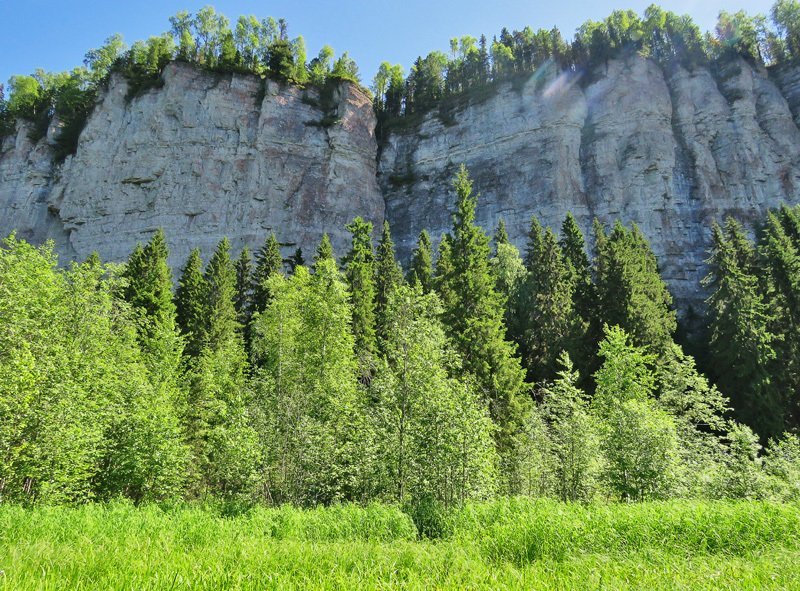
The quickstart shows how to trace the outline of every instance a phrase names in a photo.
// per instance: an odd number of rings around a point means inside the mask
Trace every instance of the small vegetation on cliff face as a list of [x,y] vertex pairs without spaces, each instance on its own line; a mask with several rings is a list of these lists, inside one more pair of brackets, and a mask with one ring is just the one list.
[[721,11],[714,31],[703,33],[688,15],[679,15],[654,5],[649,6],[641,16],[631,10],[617,10],[601,21],[588,21],[579,27],[570,41],[556,28],[511,30],[504,28],[493,38],[466,36],[450,39],[450,54],[435,51],[417,59],[406,78],[401,67],[384,61],[374,79],[375,105],[384,127],[403,125],[397,118],[411,118],[436,108],[445,112],[469,98],[479,98],[498,83],[526,79],[534,72],[550,67],[583,75],[591,75],[595,67],[617,57],[636,54],[651,58],[666,66],[675,63],[690,67],[734,56],[740,56],[755,63],[768,65],[800,59],[800,3],[796,0],[779,0],[773,5],[769,20],[763,15],[748,15],[744,10],[733,13]]
[[9,82],[7,99],[0,86],[0,137],[12,132],[17,118],[33,122],[32,139],[37,140],[45,135],[51,122],[57,121],[61,129],[55,135],[57,159],[62,159],[76,149],[78,137],[102,87],[106,84],[111,73],[120,72],[129,81],[129,98],[160,84],[164,67],[173,60],[184,61],[212,71],[249,73],[268,77],[293,84],[311,84],[319,86],[338,80],[359,81],[358,67],[346,52],[337,58],[332,48],[327,45],[309,62],[303,37],[289,38],[286,20],[270,18],[260,20],[254,16],[240,16],[233,26],[228,19],[208,6],[193,14],[183,11],[170,18],[170,31],[143,41],[138,41],[128,48],[119,34],[109,37],[104,45],[87,53],[83,65],[70,71],[56,74],[38,70],[31,75],[13,76]]
[[[773,64],[800,58],[800,3],[796,0],[776,0],[768,19],[762,15],[721,12],[714,31],[703,34],[691,18],[650,5],[641,16],[630,10],[617,10],[602,21],[586,21],[568,41],[557,28],[510,30],[504,28],[493,38],[464,36],[451,39],[449,55],[437,50],[416,60],[406,78],[402,66],[383,62],[373,80],[374,106],[379,115],[379,133],[416,118],[438,106],[443,122],[452,118],[452,111],[469,98],[488,96],[497,82],[520,80],[552,63],[561,70],[585,72],[612,58],[635,53],[655,59],[662,64],[677,63],[692,66],[736,54],[757,63]],[[212,71],[250,73],[291,83],[323,86],[327,80],[359,81],[358,66],[346,52],[336,58],[333,48],[326,45],[309,61],[303,37],[289,38],[286,20],[242,15],[233,23],[208,5],[194,14],[183,11],[170,18],[170,31],[126,47],[120,35],[110,36],[104,46],[87,52],[83,66],[58,74],[38,70],[30,76],[15,76],[9,81],[6,98],[0,86],[0,137],[13,132],[16,119],[24,119],[34,123],[33,139],[42,138],[55,114],[62,130],[55,135],[58,159],[75,151],[78,137],[100,90],[112,71],[122,72],[129,81],[130,97],[159,85],[164,67],[172,60],[186,61]]]

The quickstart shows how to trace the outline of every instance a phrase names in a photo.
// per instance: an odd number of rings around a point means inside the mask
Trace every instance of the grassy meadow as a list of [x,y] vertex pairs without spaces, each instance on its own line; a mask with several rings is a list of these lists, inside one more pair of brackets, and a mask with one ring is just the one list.
[[488,503],[472,504],[437,518],[437,539],[420,539],[412,519],[397,508],[378,504],[365,507],[346,505],[307,510],[288,507],[256,508],[236,513],[213,507],[135,507],[127,503],[92,504],[74,508],[0,506],[0,590],[192,589],[650,589],[800,589],[800,506],[771,503],[684,501],[605,505],[573,505],[523,499],[502,499]]

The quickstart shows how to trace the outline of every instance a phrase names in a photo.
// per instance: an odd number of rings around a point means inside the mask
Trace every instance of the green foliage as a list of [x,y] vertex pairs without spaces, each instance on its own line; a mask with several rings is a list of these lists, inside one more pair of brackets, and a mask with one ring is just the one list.
[[379,343],[383,342],[387,337],[387,328],[389,322],[387,308],[393,293],[403,283],[403,272],[395,257],[394,245],[391,235],[388,221],[384,220],[381,236],[376,250],[374,267],[375,271],[375,305],[376,327]]
[[267,282],[272,275],[282,273],[283,267],[283,262],[279,244],[274,233],[271,233],[258,253],[256,257],[256,266],[252,278],[252,294],[253,302],[252,306],[253,312],[264,312],[270,301],[271,295],[267,287]]
[[[113,590],[136,588],[156,580],[179,588],[188,584],[207,589],[236,588],[248,591],[267,588],[380,589],[395,587],[451,589],[487,589],[528,587],[538,589],[587,589],[603,584],[615,589],[635,588],[661,590],[686,588],[709,591],[720,588],[784,590],[794,588],[798,566],[797,543],[798,514],[795,507],[757,503],[670,502],[606,507],[511,499],[476,504],[442,515],[446,531],[453,532],[445,539],[416,541],[412,520],[395,507],[341,505],[309,510],[288,507],[260,508],[233,516],[222,515],[215,508],[185,507],[165,509],[150,505],[137,508],[121,503],[27,510],[8,504],[0,506],[0,564],[7,587],[22,591],[44,588],[70,589],[85,586]],[[131,548],[137,548],[137,559],[131,559]]]
[[489,497],[495,490],[497,462],[492,437],[493,425],[469,380],[460,380],[448,376],[448,366],[453,363],[438,315],[441,309],[436,294],[423,294],[420,287],[399,286],[390,297],[387,317],[391,319],[384,344],[385,360],[371,386],[379,445],[379,461],[385,476],[387,497],[411,507],[418,523],[426,522],[426,536],[438,507],[445,509],[471,499]]
[[547,420],[552,451],[554,458],[555,494],[564,501],[587,501],[592,498],[598,483],[599,471],[602,465],[600,454],[598,428],[596,420],[589,411],[588,396],[578,388],[579,374],[574,370],[569,355],[563,352],[559,359],[561,368],[555,381],[544,388],[542,405],[543,413]]
[[207,314],[207,283],[203,275],[203,266],[199,249],[193,249],[190,254],[185,265],[175,294],[176,316],[177,323],[186,343],[184,351],[187,356],[194,357],[198,356],[204,344],[205,332],[205,322]]
[[674,483],[678,461],[678,437],[674,421],[665,411],[657,407],[651,398],[656,380],[650,367],[655,358],[629,342],[628,335],[619,327],[606,328],[606,337],[600,345],[599,353],[604,362],[596,374],[597,389],[592,404],[593,411],[600,420],[601,445],[606,459],[606,479],[614,494],[624,500],[641,500],[668,496]]
[[675,313],[672,309],[672,298],[659,274],[656,259],[645,238],[634,224],[630,230],[617,221],[610,235],[596,238],[597,254],[595,260],[595,271],[598,296],[599,316],[604,324],[620,326],[630,334],[637,345],[646,346],[655,353],[662,353],[672,342],[672,335],[677,327]]
[[433,288],[433,259],[432,246],[430,236],[426,230],[422,230],[419,236],[417,244],[413,251],[408,274],[406,279],[409,285],[419,285],[422,289],[424,293],[429,293]]
[[256,319],[253,352],[256,359],[263,368],[257,388],[258,404],[263,414],[259,434],[265,458],[263,494],[275,502],[292,502],[304,504],[327,503],[349,499],[361,499],[370,469],[371,436],[362,411],[365,401],[357,383],[357,366],[351,329],[352,317],[348,291],[333,259],[325,257],[316,261],[316,273],[311,275],[305,267],[299,267],[289,279],[274,274],[267,284],[274,297],[267,309]]
[[464,361],[463,369],[474,376],[481,398],[488,404],[491,415],[498,427],[496,438],[501,456],[511,453],[514,432],[519,428],[525,406],[524,373],[516,356],[513,344],[505,339],[503,300],[495,290],[495,281],[490,272],[488,236],[475,223],[476,198],[472,194],[472,184],[463,164],[453,181],[457,199],[457,208],[453,218],[453,233],[441,242],[436,282],[443,304],[443,323],[454,346]]
[[535,216],[531,222],[525,259],[525,275],[519,283],[515,299],[515,311],[512,330],[520,347],[529,378],[536,381],[551,379],[556,375],[558,357],[562,351],[570,349],[575,339],[577,318],[573,306],[574,278],[554,234],[549,228],[543,232]]
[[730,397],[737,417],[755,429],[763,437],[776,436],[782,433],[785,407],[782,396],[771,376],[772,364],[776,356],[774,347],[777,336],[770,330],[773,319],[761,293],[752,266],[753,252],[740,226],[730,219],[724,230],[715,225],[713,229],[713,249],[709,260],[710,272],[704,283],[713,291],[709,303],[711,320],[710,329],[710,346],[715,380],[722,391]]
[[4,411],[0,420],[0,486],[4,500],[50,503],[85,501],[101,495],[126,494],[138,499],[176,498],[181,492],[181,470],[185,455],[175,411],[174,391],[148,370],[147,357],[139,350],[136,317],[127,304],[114,297],[121,285],[113,270],[92,262],[73,266],[67,272],[57,272],[51,244],[37,249],[10,236],[0,248],[0,335],[0,407]]
[[372,244],[372,224],[365,221],[360,217],[356,217],[346,228],[352,233],[352,248],[343,261],[345,275],[349,284],[352,306],[352,330],[355,340],[355,349],[362,380],[368,381],[372,373],[375,355],[377,351],[375,309],[376,305],[375,260]]

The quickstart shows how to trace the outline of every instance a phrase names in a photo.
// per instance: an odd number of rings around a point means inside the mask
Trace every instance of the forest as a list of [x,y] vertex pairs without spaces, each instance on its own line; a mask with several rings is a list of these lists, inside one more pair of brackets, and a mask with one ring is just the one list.
[[432,238],[422,231],[407,270],[397,262],[388,223],[377,229],[359,217],[346,226],[353,238],[348,252],[338,261],[326,234],[307,265],[300,251],[287,257],[273,233],[253,257],[246,247],[236,256],[224,238],[206,264],[195,249],[173,285],[165,236],[159,230],[123,264],[105,264],[96,256],[60,269],[50,244],[34,247],[11,234],[0,249],[0,501],[33,505],[69,504],[125,498],[137,503],[214,499],[237,505],[308,506],[379,501],[403,507],[423,535],[438,535],[443,514],[468,502],[511,496],[597,502],[672,499],[738,499],[788,501],[800,499],[800,439],[797,435],[800,395],[800,205],[770,212],[750,240],[749,231],[731,219],[715,229],[709,264],[704,374],[676,340],[676,314],[648,242],[635,225],[594,226],[591,254],[576,220],[568,214],[558,234],[533,218],[524,254],[509,242],[501,221],[491,238],[474,222],[477,199],[464,166],[453,179],[454,223],[433,253]]
[[[800,1],[777,0],[768,15],[720,12],[715,30],[703,33],[688,15],[679,15],[651,4],[641,16],[631,10],[617,10],[601,21],[586,21],[569,40],[558,28],[510,30],[505,28],[491,38],[466,35],[449,40],[449,54],[437,50],[415,60],[406,76],[402,65],[383,62],[372,80],[370,90],[379,120],[379,135],[406,120],[465,98],[484,96],[502,83],[528,77],[549,65],[572,72],[589,82],[597,67],[611,59],[636,54],[653,59],[664,67],[714,65],[736,56],[766,67],[794,61],[800,56]],[[161,84],[164,66],[177,59],[213,72],[252,74],[296,85],[323,86],[345,80],[361,85],[359,67],[346,51],[337,57],[333,48],[325,44],[316,56],[309,60],[304,37],[290,38],[286,20],[242,15],[233,23],[209,5],[193,14],[183,10],[169,19],[169,31],[128,46],[119,34],[109,37],[103,46],[87,52],[83,65],[66,72],[52,73],[40,69],[30,75],[13,75],[6,88],[0,85],[0,138],[13,132],[17,119],[32,122],[32,139],[42,139],[56,114],[61,128],[54,147],[60,160],[75,152],[79,135],[98,97],[112,73],[121,73],[129,82],[129,99]]]

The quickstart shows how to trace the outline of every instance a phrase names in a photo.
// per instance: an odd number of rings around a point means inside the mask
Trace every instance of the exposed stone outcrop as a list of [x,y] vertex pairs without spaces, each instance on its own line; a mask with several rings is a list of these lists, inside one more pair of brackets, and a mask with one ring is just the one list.
[[441,116],[434,111],[417,124],[392,132],[379,151],[374,135],[375,117],[368,98],[352,84],[340,84],[331,95],[263,81],[255,76],[211,74],[184,64],[172,64],[165,70],[163,87],[128,101],[128,84],[114,76],[80,136],[77,153],[56,166],[52,146],[59,124],[52,125],[47,138],[32,143],[24,125],[0,147],[0,235],[16,229],[20,236],[37,243],[52,237],[62,257],[82,259],[96,249],[104,259],[121,260],[158,227],[166,229],[175,269],[182,264],[190,248],[200,246],[206,257],[220,237],[228,235],[235,250],[246,244],[256,249],[270,230],[302,247],[308,259],[323,231],[328,231],[340,256],[349,240],[344,225],[358,214],[374,222],[389,218],[401,259],[407,260],[420,229],[428,229],[436,239],[449,228],[454,201],[450,184],[457,167],[465,162],[480,194],[478,220],[488,230],[504,216],[511,239],[523,248],[530,215],[535,214],[547,225],[558,227],[567,211],[572,211],[587,234],[593,220],[636,222],[650,241],[679,307],[701,306],[704,295],[698,283],[704,275],[711,222],[732,214],[747,224],[761,217],[767,208],[800,200],[800,68],[787,65],[767,71],[739,60],[691,70],[677,66],[664,69],[651,60],[633,56],[610,62],[587,78],[543,67],[524,84],[501,86],[491,97]]
[[[376,181],[375,117],[369,99],[353,85],[341,84],[323,99],[318,92],[263,81],[255,76],[213,74],[176,62],[165,69],[163,86],[128,101],[128,84],[120,77],[113,78],[82,133],[76,154],[55,167],[47,140],[32,144],[24,127],[4,144],[0,159],[0,206],[5,212],[0,219],[0,234],[16,228],[21,237],[37,242],[53,237],[62,256],[84,258],[96,249],[104,259],[123,260],[137,241],[145,241],[156,228],[164,228],[171,248],[173,268],[181,266],[191,248],[200,247],[206,256],[223,236],[229,236],[235,251],[245,244],[257,249],[272,229],[280,240],[299,245],[309,258],[323,231],[330,233],[334,246],[342,253],[348,240],[344,225],[358,214],[377,223],[383,221],[384,203]],[[287,245],[285,255],[292,254],[294,245]]]
[[731,214],[746,223],[755,221],[768,208],[800,201],[800,132],[796,123],[800,101],[800,71],[788,67],[769,74],[740,60],[718,66],[718,70],[671,68],[666,72],[652,60],[634,56],[609,62],[602,71],[594,72],[593,83],[581,85],[578,75],[543,69],[518,90],[508,84],[489,100],[464,108],[444,123],[432,113],[418,127],[391,135],[381,154],[379,177],[401,254],[407,257],[420,230],[426,227],[436,238],[449,228],[454,201],[449,184],[457,165],[465,162],[479,192],[478,221],[489,229],[503,216],[512,240],[523,248],[530,216],[536,214],[544,224],[558,229],[567,211],[572,211],[587,234],[594,216],[607,223],[617,219],[637,223],[651,242],[663,274],[681,307],[701,306],[704,295],[698,284],[705,270],[711,223]]

